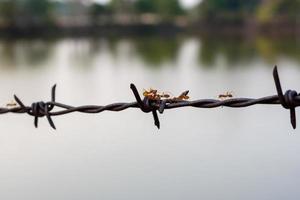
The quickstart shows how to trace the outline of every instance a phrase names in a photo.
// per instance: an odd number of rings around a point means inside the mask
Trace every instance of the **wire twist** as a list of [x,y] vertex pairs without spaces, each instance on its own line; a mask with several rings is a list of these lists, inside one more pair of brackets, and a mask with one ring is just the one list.
[[[104,111],[111,111],[118,112],[130,108],[138,108],[145,113],[152,113],[154,124],[159,130],[160,124],[157,111],[162,115],[166,109],[173,109],[183,107],[206,108],[214,108],[223,106],[235,108],[246,107],[258,104],[268,105],[273,104],[279,104],[284,108],[290,110],[290,121],[293,128],[296,129],[296,107],[300,106],[300,94],[293,90],[288,90],[283,94],[278,72],[276,65],[273,70],[273,76],[276,88],[277,95],[268,96],[256,99],[250,98],[232,98],[223,100],[213,99],[201,99],[192,101],[168,99],[161,99],[153,100],[146,97],[142,99],[135,85],[130,83],[130,87],[136,100],[135,102],[127,103],[115,103],[104,106],[92,105],[85,105],[76,107],[56,102],[56,85],[53,86],[51,90],[51,100],[47,102],[41,101],[32,103],[31,106],[27,106],[14,94],[14,98],[18,105],[18,107],[8,108],[0,108],[0,114],[13,113],[20,113],[18,114],[26,113],[29,115],[34,117],[34,124],[37,129],[38,126],[38,119],[41,118],[46,117],[50,126],[54,129],[57,129],[52,119],[53,116],[63,115],[75,112],[88,113],[100,113]],[[56,107],[60,110],[53,111]]]

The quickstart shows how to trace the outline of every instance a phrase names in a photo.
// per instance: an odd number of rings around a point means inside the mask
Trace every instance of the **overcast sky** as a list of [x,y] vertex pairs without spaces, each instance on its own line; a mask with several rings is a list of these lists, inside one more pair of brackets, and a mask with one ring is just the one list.
[[[201,1],[203,0],[179,0],[182,4],[184,7],[189,8],[195,5]],[[106,3],[110,1],[111,0],[93,0],[101,3]]]

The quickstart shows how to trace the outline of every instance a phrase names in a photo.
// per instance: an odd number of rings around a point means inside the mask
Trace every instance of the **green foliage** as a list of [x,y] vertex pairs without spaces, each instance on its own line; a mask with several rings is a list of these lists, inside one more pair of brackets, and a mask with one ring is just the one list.
[[263,23],[271,21],[275,14],[275,10],[277,5],[275,4],[278,4],[270,1],[267,2],[263,3],[258,7],[257,11],[256,16],[259,22]]
[[90,6],[89,11],[90,9],[90,14],[95,17],[100,15],[104,15],[109,14],[111,13],[111,9],[108,6],[100,4],[94,3]]
[[263,0],[210,0],[204,0],[199,6],[199,13],[202,19],[211,20],[227,21],[240,19],[245,20],[250,17],[256,17],[259,22],[269,22],[275,19],[280,18],[284,18],[290,20],[294,20],[300,17],[299,15],[300,11],[300,0],[271,0],[267,1]]
[[258,8],[257,17],[260,22],[269,22],[273,20],[275,17],[275,19],[296,20],[300,19],[300,0],[273,0],[275,1],[271,1],[264,3]]
[[183,9],[182,9],[178,0],[163,0],[165,1],[156,0],[157,2],[157,7],[159,11],[159,14],[170,16],[174,16],[178,15],[183,14]]
[[[279,21],[294,22],[300,19],[300,0],[203,0],[196,9],[195,9],[201,19],[210,23],[213,22],[222,22],[216,24],[221,24],[224,22],[234,22],[231,24],[240,24],[248,21],[255,20],[259,23],[266,23]],[[112,0],[106,5],[92,3],[88,9],[88,13],[92,17],[91,19],[96,21],[100,18],[110,19],[114,15],[123,14],[134,20],[137,14],[149,13],[154,14],[158,21],[163,21],[172,22],[175,16],[184,15],[186,11],[181,6],[179,0]],[[72,9],[72,4],[75,1],[60,1],[60,3],[50,0],[0,0],[0,16],[2,25],[10,25],[17,24],[21,25],[25,24],[30,25],[38,25],[51,24],[53,17],[53,9],[61,9],[61,14],[63,15],[67,13],[62,7],[57,5],[62,4],[70,10]],[[82,5],[83,13],[86,13],[86,7]],[[75,12],[81,12],[80,7]],[[76,2],[80,5],[80,2]]]
[[256,9],[260,2],[260,0],[246,0],[248,1],[242,0],[205,0],[199,5],[199,10],[201,17],[205,19],[212,20],[214,19],[227,21],[228,20],[235,20],[244,16],[248,16],[252,14]]
[[29,23],[33,25],[40,24],[47,22],[50,22],[50,13],[52,9],[52,8],[51,4],[49,0],[15,0],[13,1],[8,0],[0,2],[0,8],[1,14],[0,14],[7,22],[11,23],[15,23],[16,21]]
[[233,12],[250,12],[254,10],[255,10],[260,1],[258,0],[250,0],[246,1],[242,0],[205,0],[201,5],[200,3],[200,8],[203,9],[203,12],[216,12],[220,11]]
[[2,1],[0,4],[0,15],[7,23],[11,24],[13,21],[13,19],[16,13],[16,2],[14,1]]
[[157,6],[155,5],[155,1],[151,0],[137,0],[135,3],[135,7],[138,12],[141,13],[156,13],[157,11]]
[[110,10],[114,13],[131,13],[133,10],[133,1],[131,0],[111,0],[109,4],[107,5]]
[[26,0],[24,3],[24,7],[25,11],[35,16],[40,17],[46,17],[50,10],[50,4],[48,0]]
[[182,15],[184,13],[183,9],[180,4],[178,0],[137,0],[135,3],[135,7],[138,13],[152,13],[160,15],[164,17],[170,17],[178,15]]
[[285,15],[291,18],[300,20],[300,0],[280,0],[277,5],[275,13],[279,15]]

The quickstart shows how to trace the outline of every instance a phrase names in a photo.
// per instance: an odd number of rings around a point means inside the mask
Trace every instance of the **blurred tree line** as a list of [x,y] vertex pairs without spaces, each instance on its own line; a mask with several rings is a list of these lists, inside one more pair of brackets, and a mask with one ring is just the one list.
[[134,22],[139,21],[139,16],[145,14],[149,15],[145,17],[145,21],[155,21],[156,19],[163,20],[173,20],[175,16],[182,15],[184,14],[184,10],[181,6],[178,0],[112,0],[106,4],[101,4],[91,0],[2,0],[0,3],[0,27],[11,26],[18,26],[24,27],[28,26],[53,25],[53,24],[60,25],[74,25],[74,23],[78,25],[86,25],[90,23],[92,24],[98,22],[112,23],[128,19],[128,24],[130,21]]
[[288,22],[297,22],[300,18],[300,0],[207,0],[203,0],[196,7],[189,9],[184,9],[178,0],[112,0],[106,4],[99,4],[92,0],[0,0],[0,27],[8,27],[53,26],[82,26],[120,23],[123,24],[135,24],[144,23],[157,24],[167,22],[175,22],[179,17],[187,22],[195,21],[199,22],[224,22],[243,23],[249,21],[254,21],[258,23],[268,23],[276,20]]
[[3,26],[25,26],[46,23],[48,24],[51,23],[51,13],[52,5],[50,1],[46,0],[2,0],[0,3],[0,13],[1,19],[0,24]]
[[202,20],[209,21],[239,22],[243,22],[251,20],[260,23],[266,23],[281,20],[288,22],[300,20],[300,0],[243,0],[204,0],[198,7],[199,15]]

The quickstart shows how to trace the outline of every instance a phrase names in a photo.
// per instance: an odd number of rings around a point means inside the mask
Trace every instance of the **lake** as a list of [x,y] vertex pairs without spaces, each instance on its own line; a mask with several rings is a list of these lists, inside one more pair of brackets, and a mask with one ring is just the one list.
[[[40,119],[39,128],[35,129],[33,125],[34,118],[26,115],[10,114],[0,115],[0,198],[8,200],[12,199],[49,200],[83,199],[134,200],[198,199],[217,200],[248,199],[297,200],[300,196],[298,186],[300,182],[300,160],[297,155],[300,150],[300,137],[299,130],[293,130],[289,121],[289,112],[278,105],[258,105],[246,108],[222,108],[208,109],[184,108],[168,110],[160,116],[161,130],[157,129],[153,123],[152,115],[143,113],[137,109],[130,109],[120,112],[104,112],[100,114],[74,113],[53,118],[57,127],[56,131],[52,130],[45,118]],[[4,106],[17,94],[27,106],[36,101],[49,101],[51,85],[57,84],[57,101],[75,106],[91,104],[102,105],[118,102],[131,102],[135,100],[129,86],[133,82],[142,94],[143,89],[155,88],[175,96],[188,89],[191,100],[206,98],[217,98],[219,94],[229,91],[236,97],[259,97],[276,94],[272,73],[273,66],[278,64],[283,89],[294,89],[299,91],[300,79],[300,40],[296,38],[274,38],[265,36],[249,37],[200,37],[192,35],[162,36],[155,36],[54,38],[18,39],[0,39],[0,106]]]

